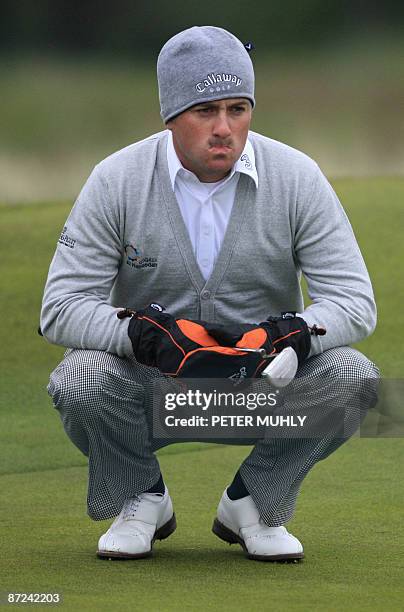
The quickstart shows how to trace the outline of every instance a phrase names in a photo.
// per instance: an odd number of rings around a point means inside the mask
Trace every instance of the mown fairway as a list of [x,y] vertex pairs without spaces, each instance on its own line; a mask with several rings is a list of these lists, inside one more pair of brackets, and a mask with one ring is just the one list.
[[[305,482],[291,529],[305,544],[306,559],[298,565],[269,564],[246,561],[239,547],[228,547],[209,532],[219,497],[248,450],[244,447],[195,444],[174,445],[160,452],[161,466],[175,505],[179,529],[170,539],[156,545],[154,559],[131,562],[106,562],[95,558],[96,541],[109,522],[94,523],[86,517],[86,461],[67,439],[45,390],[49,372],[62,357],[63,349],[49,345],[36,334],[43,285],[56,240],[71,204],[46,204],[0,207],[2,288],[0,298],[2,316],[0,365],[1,504],[1,591],[61,592],[64,597],[63,608],[71,610],[347,610],[402,610],[404,597],[403,576],[403,506],[404,441],[400,439],[355,439],[313,470]],[[345,205],[372,276],[379,309],[379,325],[376,333],[359,347],[377,363],[386,377],[402,377],[404,364],[400,316],[404,299],[402,276],[404,213],[404,179],[335,180],[335,188]]]

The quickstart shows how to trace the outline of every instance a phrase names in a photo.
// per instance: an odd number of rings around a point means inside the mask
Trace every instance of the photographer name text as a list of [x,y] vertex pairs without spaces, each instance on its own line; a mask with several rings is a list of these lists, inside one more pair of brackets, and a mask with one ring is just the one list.
[[164,422],[167,427],[236,427],[244,428],[245,427],[303,427],[307,416],[295,415],[267,415],[263,416],[259,415],[212,415],[206,416],[194,415],[190,417],[176,417],[172,414],[165,416]]

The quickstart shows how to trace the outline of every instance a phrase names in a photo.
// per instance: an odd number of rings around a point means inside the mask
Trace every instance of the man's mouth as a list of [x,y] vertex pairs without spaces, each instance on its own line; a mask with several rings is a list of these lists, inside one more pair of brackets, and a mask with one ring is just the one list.
[[228,145],[218,144],[214,144],[210,146],[209,149],[214,152],[221,152],[223,153],[228,152],[232,150],[232,147]]

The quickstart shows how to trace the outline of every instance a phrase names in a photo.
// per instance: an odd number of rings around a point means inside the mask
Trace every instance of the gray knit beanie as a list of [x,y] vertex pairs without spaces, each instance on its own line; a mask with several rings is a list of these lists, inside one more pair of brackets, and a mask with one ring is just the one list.
[[170,39],[162,48],[157,61],[157,70],[161,115],[165,122],[194,105],[209,101],[228,98],[248,98],[254,107],[254,72],[252,62],[244,45],[231,33],[221,28],[210,26],[196,26],[181,32]]

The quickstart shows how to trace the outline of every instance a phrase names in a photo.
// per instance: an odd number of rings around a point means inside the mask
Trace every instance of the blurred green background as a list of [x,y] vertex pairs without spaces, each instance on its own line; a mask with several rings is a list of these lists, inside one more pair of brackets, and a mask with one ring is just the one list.
[[404,170],[404,3],[388,1],[381,3],[359,1],[277,0],[244,2],[224,0],[220,2],[184,3],[180,0],[145,2],[121,0],[115,2],[13,1],[3,0],[0,17],[0,202],[13,203],[74,198],[95,163],[113,151],[163,128],[159,113],[155,65],[159,50],[167,39],[185,27],[204,24],[218,25],[229,29],[244,42],[253,41],[256,47],[252,55],[256,70],[256,106],[252,128],[303,150],[316,159],[328,177],[402,175]]

